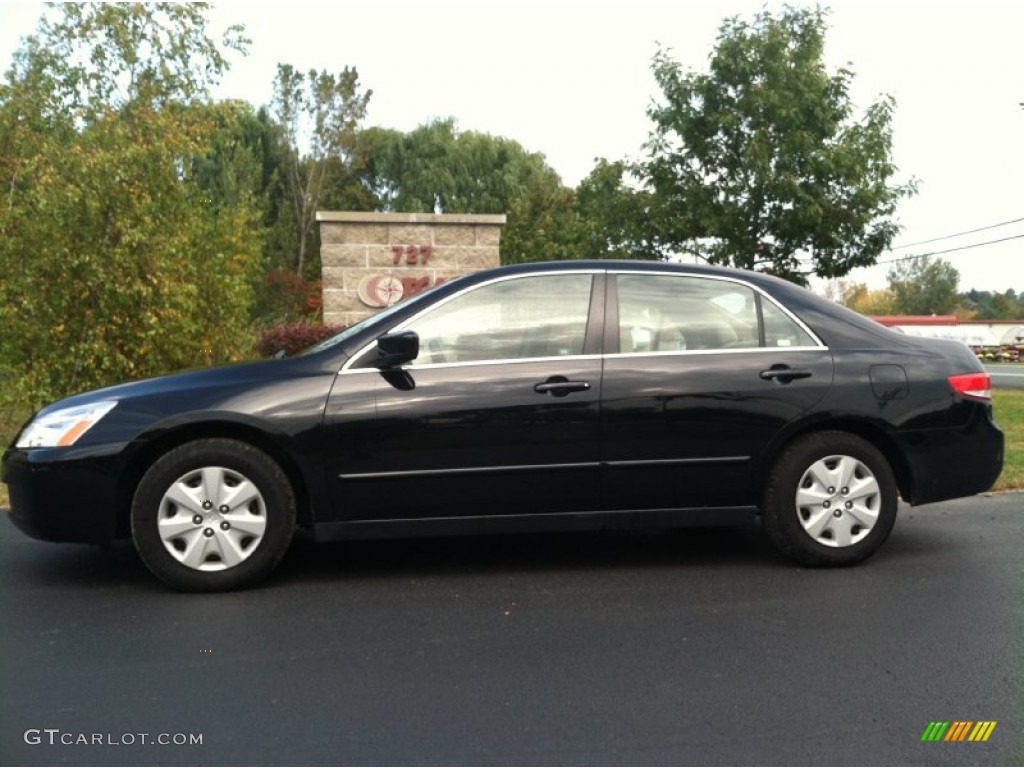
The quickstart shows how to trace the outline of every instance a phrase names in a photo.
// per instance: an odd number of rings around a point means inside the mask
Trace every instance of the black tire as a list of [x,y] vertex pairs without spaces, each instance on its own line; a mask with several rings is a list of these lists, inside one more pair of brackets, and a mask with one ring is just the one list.
[[[767,480],[762,497],[761,512],[767,534],[780,551],[802,564],[813,566],[844,566],[859,563],[877,551],[889,536],[897,514],[897,487],[893,471],[885,457],[874,445],[856,435],[839,431],[823,431],[798,438],[781,453]],[[847,488],[831,480],[849,476]]]
[[175,589],[191,592],[227,591],[247,587],[265,577],[275,567],[290,546],[296,519],[295,497],[287,477],[276,462],[249,443],[217,438],[192,441],[169,451],[155,461],[141,479],[134,496],[131,511],[131,533],[140,557],[152,573]]

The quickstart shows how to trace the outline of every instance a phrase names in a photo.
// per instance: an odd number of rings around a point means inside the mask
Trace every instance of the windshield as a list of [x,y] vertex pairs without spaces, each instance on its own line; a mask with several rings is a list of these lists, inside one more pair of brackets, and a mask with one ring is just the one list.
[[384,320],[404,306],[402,303],[398,303],[366,318],[344,329],[338,333],[318,343],[299,352],[298,357],[317,353],[333,347],[353,337],[369,326],[376,322]]
[[[297,356],[302,356],[314,354],[329,349],[354,337],[367,328],[376,323],[385,321],[392,315],[408,306],[408,301],[401,301],[364,319],[344,329],[338,333],[318,343],[299,352]],[[464,276],[460,276],[445,283],[437,283],[421,293],[417,294],[416,298],[420,298],[434,291],[442,285],[449,285]]]

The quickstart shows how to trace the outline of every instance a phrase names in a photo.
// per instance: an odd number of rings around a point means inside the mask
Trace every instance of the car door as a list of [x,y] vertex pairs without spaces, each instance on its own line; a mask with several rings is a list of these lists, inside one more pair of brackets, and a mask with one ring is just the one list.
[[820,400],[833,382],[831,353],[800,322],[766,296],[737,280],[675,274],[640,273],[615,275],[609,307],[609,348],[618,347],[618,352],[607,355],[603,381],[602,425],[605,501],[610,508],[627,509],[734,506],[757,503],[750,480],[757,463],[766,460],[765,451],[774,435]]
[[381,371],[371,366],[372,350],[356,358],[340,373],[327,403],[324,428],[328,472],[336,516],[348,522],[533,515],[594,509],[600,478],[599,453],[600,347],[604,289],[602,272],[570,272],[507,276],[469,288],[442,301],[393,330],[413,330],[419,335],[419,357],[397,370]]

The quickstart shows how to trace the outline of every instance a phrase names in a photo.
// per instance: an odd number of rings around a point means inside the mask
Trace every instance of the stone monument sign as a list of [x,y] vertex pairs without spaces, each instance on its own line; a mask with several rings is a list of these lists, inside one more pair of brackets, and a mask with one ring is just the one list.
[[325,325],[349,325],[395,303],[459,275],[500,265],[499,249],[501,229],[506,220],[505,215],[325,212],[315,215],[320,227],[323,297],[323,320]]

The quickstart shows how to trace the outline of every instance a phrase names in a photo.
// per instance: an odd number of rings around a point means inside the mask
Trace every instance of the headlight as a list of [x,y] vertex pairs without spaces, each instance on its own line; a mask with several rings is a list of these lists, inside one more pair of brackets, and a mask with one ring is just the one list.
[[118,401],[100,401],[89,404],[60,409],[35,418],[19,435],[16,444],[17,448],[68,446],[73,444],[116,405]]

